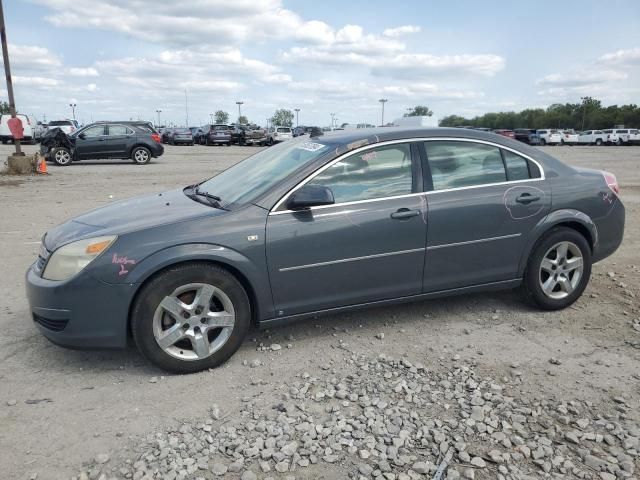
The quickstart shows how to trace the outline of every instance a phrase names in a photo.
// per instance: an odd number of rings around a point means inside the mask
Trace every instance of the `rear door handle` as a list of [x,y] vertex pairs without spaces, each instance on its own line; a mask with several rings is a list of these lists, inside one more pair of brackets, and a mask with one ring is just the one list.
[[413,210],[405,208],[402,208],[394,212],[390,215],[392,219],[399,219],[399,220],[411,218],[417,216],[421,214],[421,210]]
[[534,196],[528,193],[523,193],[523,194],[519,196],[516,198],[516,202],[523,204],[527,204],[541,200],[539,196]]

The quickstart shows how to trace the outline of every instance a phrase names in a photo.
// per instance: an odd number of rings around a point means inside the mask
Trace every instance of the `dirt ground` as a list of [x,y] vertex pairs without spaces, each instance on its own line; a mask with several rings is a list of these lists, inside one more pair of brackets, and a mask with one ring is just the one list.
[[[640,314],[640,147],[546,147],[551,154],[572,165],[609,170],[618,176],[627,215],[625,239],[617,253],[594,266],[591,282],[582,298],[573,307],[561,312],[539,312],[523,303],[517,291],[475,295],[326,316],[272,331],[253,331],[237,354],[228,363],[214,371],[184,376],[168,376],[148,364],[133,347],[125,351],[70,351],[52,345],[33,327],[24,291],[24,272],[36,257],[41,236],[48,228],[84,211],[127,197],[170,189],[206,178],[256,151],[254,147],[168,147],[165,156],[144,167],[127,162],[84,162],[63,168],[49,165],[49,177],[0,177],[0,423],[0,479],[62,479],[77,475],[83,463],[105,452],[112,458],[122,457],[145,436],[186,419],[203,417],[214,402],[233,413],[247,396],[268,403],[282,397],[286,384],[305,371],[315,376],[331,376],[345,356],[344,349],[374,357],[382,353],[423,363],[428,369],[449,361],[454,355],[476,362],[476,370],[496,378],[519,376],[518,395],[593,402],[593,408],[605,411],[613,407],[612,397],[625,396],[637,421],[640,416],[640,332],[633,328]],[[258,345],[275,343],[285,346],[281,351],[263,351]],[[6,158],[12,147],[0,145],[0,157]],[[246,365],[257,358],[264,364],[258,369]],[[332,467],[331,479],[341,475],[338,467]]]

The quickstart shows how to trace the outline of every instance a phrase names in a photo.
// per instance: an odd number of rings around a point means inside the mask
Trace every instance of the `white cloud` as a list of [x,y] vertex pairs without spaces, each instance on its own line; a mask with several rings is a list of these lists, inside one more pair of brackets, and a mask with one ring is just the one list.
[[599,62],[614,65],[640,65],[640,47],[628,49],[621,49],[614,52],[603,55],[598,59]]
[[345,101],[358,101],[375,102],[382,95],[391,99],[405,100],[410,99],[419,103],[420,99],[459,100],[483,98],[484,93],[475,91],[450,89],[427,83],[409,83],[398,85],[375,84],[366,82],[345,83],[336,81],[320,80],[312,82],[293,82],[287,86],[290,91],[309,94],[317,98]]
[[57,56],[44,47],[9,44],[8,47],[9,48],[10,62],[12,69],[18,70],[25,69],[33,69],[38,70],[47,69],[60,66],[61,62]]
[[388,37],[397,37],[408,34],[417,33],[421,31],[421,27],[412,25],[406,25],[393,28],[388,28],[383,31],[383,36]]
[[72,76],[83,77],[94,77],[99,76],[98,70],[92,67],[88,67],[84,68],[80,67],[72,67],[67,70],[68,74]]
[[176,46],[188,46],[205,43],[212,45],[229,45],[248,40],[299,38],[313,41],[322,40],[328,30],[317,22],[305,22],[299,15],[283,7],[281,0],[199,0],[185,5],[178,2],[166,2],[154,0],[112,0],[108,3],[101,0],[32,0],[49,8],[54,12],[45,17],[48,22],[58,27],[99,29],[118,32],[150,42]]
[[87,91],[91,92],[95,92],[99,90],[98,86],[94,83],[90,83],[92,84],[88,84],[86,88],[87,88]]
[[283,54],[283,60],[290,63],[297,62],[306,62],[301,65],[318,63],[343,66],[348,65],[370,67],[372,72],[376,75],[399,76],[404,78],[408,76],[415,77],[432,74],[449,74],[463,72],[491,76],[504,69],[506,61],[503,57],[491,54],[479,55],[446,55],[414,54],[404,53],[396,54],[378,51],[378,56],[368,55],[355,51],[341,51],[333,45],[327,47],[294,47]]
[[13,78],[13,83],[19,86],[42,87],[54,87],[59,85],[60,83],[58,80],[51,78],[32,76],[17,76],[16,74]]
[[612,70],[587,69],[580,71],[576,71],[568,73],[557,73],[548,75],[537,81],[537,85],[553,87],[573,87],[590,86],[610,82],[614,82],[624,80],[629,76],[625,73]]

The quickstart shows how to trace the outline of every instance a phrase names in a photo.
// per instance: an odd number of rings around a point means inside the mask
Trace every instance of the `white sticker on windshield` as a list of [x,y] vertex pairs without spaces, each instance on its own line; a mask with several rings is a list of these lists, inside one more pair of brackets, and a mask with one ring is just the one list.
[[321,144],[312,142],[305,142],[300,145],[297,148],[313,152],[317,151],[325,147],[326,145]]

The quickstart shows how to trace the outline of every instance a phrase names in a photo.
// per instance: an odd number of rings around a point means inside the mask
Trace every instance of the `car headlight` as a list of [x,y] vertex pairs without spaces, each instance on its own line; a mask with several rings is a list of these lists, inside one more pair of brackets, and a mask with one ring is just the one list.
[[101,236],[77,241],[63,246],[54,251],[47,263],[42,277],[49,280],[65,280],[80,272],[110,246],[116,240],[117,236]]

